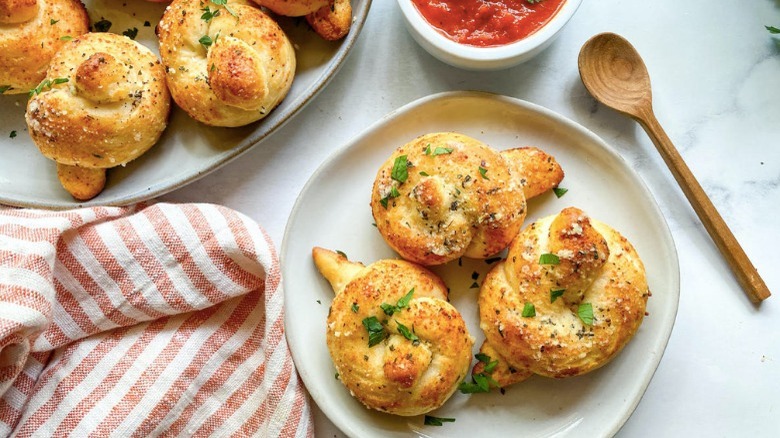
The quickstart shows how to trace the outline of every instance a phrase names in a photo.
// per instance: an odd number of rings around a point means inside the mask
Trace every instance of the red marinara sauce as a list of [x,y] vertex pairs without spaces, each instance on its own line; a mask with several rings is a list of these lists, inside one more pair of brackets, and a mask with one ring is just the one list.
[[532,3],[527,0],[411,0],[421,14],[431,25],[453,41],[463,44],[481,47],[498,46],[518,41],[536,32],[554,17],[566,0],[540,0]]

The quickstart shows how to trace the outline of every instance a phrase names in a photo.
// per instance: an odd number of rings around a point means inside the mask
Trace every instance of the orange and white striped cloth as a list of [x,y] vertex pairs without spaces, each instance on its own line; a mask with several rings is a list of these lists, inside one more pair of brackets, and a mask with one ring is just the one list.
[[58,212],[0,207],[0,436],[214,436],[313,437],[313,421],[304,390],[294,368],[283,331],[283,296],[278,259],[270,239],[256,223],[233,210],[213,205],[154,203],[121,208],[101,207]]

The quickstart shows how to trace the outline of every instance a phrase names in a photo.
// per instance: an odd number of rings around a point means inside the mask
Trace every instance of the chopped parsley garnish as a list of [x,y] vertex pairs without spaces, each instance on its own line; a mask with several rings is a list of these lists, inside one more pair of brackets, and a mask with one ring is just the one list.
[[9,85],[3,85],[1,86],[0,87],[0,94],[2,94],[11,89],[12,87]]
[[407,155],[401,155],[396,158],[391,172],[391,178],[399,182],[399,183],[403,183],[407,180],[408,176],[408,164]]
[[481,362],[485,363],[489,363],[491,358],[487,355],[483,353],[477,353],[475,356],[476,359]]
[[336,249],[336,253],[340,255],[346,259],[348,259],[347,255],[343,251],[337,250]]
[[397,306],[399,310],[409,306],[408,305],[413,295],[414,291],[414,286],[405,296],[398,300],[397,305]]
[[395,198],[400,196],[400,192],[398,191],[396,187],[392,187],[390,193],[386,196],[380,200],[380,204],[386,209],[388,205],[388,202],[390,198]]
[[472,284],[469,288],[471,289],[475,288],[479,288],[479,285],[476,281],[472,283]]
[[778,28],[774,26],[765,26],[766,29],[772,34],[780,34],[780,28]]
[[482,177],[483,178],[487,180],[489,180],[489,179],[486,175],[488,171],[486,168],[480,166],[479,168],[479,172]]
[[491,374],[495,368],[498,364],[498,360],[494,360],[489,356],[483,353],[479,353],[475,355],[477,360],[485,364],[483,371],[485,373]]
[[338,372],[336,372],[334,376],[335,378],[335,379],[339,380],[339,376],[340,376]]
[[465,394],[480,393],[485,393],[489,392],[491,383],[498,387],[497,383],[490,377],[484,373],[472,374],[472,384],[464,381],[459,384],[458,389],[461,393]]
[[204,35],[198,40],[200,44],[207,48],[213,44],[214,42],[211,37],[207,36],[209,35]]
[[70,41],[74,38],[73,37],[69,35],[66,35],[59,38],[59,39],[63,41]]
[[27,93],[31,97],[35,95],[40,94],[44,89],[53,87],[51,86],[54,85],[69,82],[68,78],[55,78],[54,80],[46,79],[41,82],[38,86],[32,89]]
[[144,21],[144,22],[143,26],[146,27],[151,27],[151,23],[148,21]]
[[420,170],[419,175],[424,176],[430,176],[427,172],[421,171]]
[[590,303],[581,303],[578,308],[577,314],[584,324],[588,325],[592,325],[594,318],[592,306]]
[[398,332],[404,336],[407,340],[413,341],[413,345],[418,345],[420,341],[419,337],[411,330],[396,320],[397,328]]
[[558,256],[556,254],[546,253],[545,254],[541,254],[539,262],[539,264],[546,265],[556,265],[560,264],[560,260]]
[[123,33],[123,35],[126,36],[131,39],[135,39],[136,38],[138,33],[138,29],[135,27],[127,29]]
[[220,10],[212,10],[207,6],[201,9],[203,13],[200,18],[207,22],[208,22],[213,18],[219,15],[220,14]]
[[453,150],[452,148],[440,147],[436,147],[436,148],[432,150],[430,145],[429,143],[426,147],[425,151],[425,155],[437,156],[438,155],[450,154],[454,151]]
[[535,310],[535,306],[531,303],[530,302],[526,302],[522,311],[522,317],[534,317],[536,314]]
[[551,289],[550,292],[550,301],[551,303],[555,302],[555,300],[563,295],[565,291],[565,289]]
[[368,333],[369,337],[368,343],[369,347],[372,347],[383,341],[388,335],[384,327],[378,320],[375,316],[371,316],[364,319],[362,321],[363,326],[365,327]]
[[13,130],[10,133],[10,138],[15,138],[17,135],[17,131]]
[[95,31],[100,32],[108,32],[112,25],[111,21],[105,19],[101,19],[100,21],[94,23],[94,27]]
[[437,417],[426,415],[424,417],[424,425],[433,426],[443,426],[444,421],[445,422],[455,422],[455,418],[447,418]]
[[60,21],[61,20],[56,20],[52,18],[51,20],[50,18],[50,25],[53,25]]
[[360,306],[356,303],[353,303],[351,307],[352,312],[354,313],[358,313],[359,307]]
[[478,279],[479,275],[479,273],[475,271],[474,271],[471,276],[472,279],[474,280]]
[[225,8],[229,13],[235,17],[238,17],[236,13],[232,10],[230,8],[227,4],[228,0],[211,0],[211,2],[217,5],[221,5],[225,7]]
[[555,187],[554,189],[553,187],[553,192],[554,192],[557,198],[561,198],[564,194],[568,192],[568,189],[559,187]]
[[483,393],[489,392],[491,385],[498,387],[498,384],[490,375],[494,370],[498,363],[497,359],[493,362],[491,357],[483,353],[479,353],[475,355],[477,360],[485,364],[483,372],[476,374],[472,374],[472,382],[470,383],[464,381],[459,384],[458,389],[462,394]]
[[396,305],[391,305],[383,302],[380,306],[386,315],[391,316],[396,312],[400,312],[402,309],[407,308],[412,297],[414,292],[414,286],[409,292],[397,301]]

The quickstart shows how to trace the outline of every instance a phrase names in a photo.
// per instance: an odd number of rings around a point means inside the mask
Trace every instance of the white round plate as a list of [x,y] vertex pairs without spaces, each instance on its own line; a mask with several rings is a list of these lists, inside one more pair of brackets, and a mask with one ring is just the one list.
[[[642,180],[615,151],[587,129],[542,107],[509,97],[473,92],[452,92],[425,97],[388,115],[333,155],[315,172],[300,194],[287,225],[282,246],[282,265],[286,303],[285,328],[296,367],[315,402],[335,425],[351,437],[404,437],[412,435],[431,437],[518,436],[604,436],[616,433],[638,404],[662,356],[674,323],[679,298],[679,266],[673,240],[660,210]],[[634,245],[645,263],[652,295],[648,303],[648,314],[633,340],[610,364],[583,376],[560,380],[535,376],[525,382],[508,387],[504,395],[495,389],[487,394],[466,395],[458,393],[431,415],[457,419],[440,427],[424,426],[422,417],[399,417],[368,410],[358,403],[337,379],[325,342],[326,319],[333,294],[327,281],[318,273],[310,257],[313,245],[345,252],[350,259],[368,264],[383,258],[396,257],[375,229],[368,201],[376,171],[394,149],[421,134],[438,131],[458,131],[501,149],[533,144],[557,157],[567,175],[560,186],[570,190],[559,199],[551,192],[529,202],[527,223],[572,205],[620,230]],[[474,354],[484,338],[478,324],[476,300],[478,289],[471,288],[475,271],[480,284],[490,266],[486,261],[464,260],[432,269],[442,277],[451,290],[450,300],[466,319],[471,334],[477,339]]]
[[[212,128],[195,121],[174,104],[169,125],[159,142],[145,154],[126,166],[109,170],[107,188],[90,202],[76,202],[58,183],[55,163],[41,155],[27,133],[24,114],[28,98],[27,94],[0,96],[0,203],[21,206],[47,208],[69,208],[86,205],[125,205],[161,195],[194,181],[241,155],[280,127],[309,102],[334,76],[350,51],[360,32],[368,12],[371,0],[352,0],[354,21],[349,34],[340,42],[327,42],[314,33],[303,18],[279,18],[279,22],[296,48],[297,64],[296,75],[291,89],[283,102],[263,120],[240,128]],[[110,32],[121,34],[128,29],[137,28],[137,40],[159,54],[158,45],[154,30],[167,4],[135,0],[85,0],[92,24],[104,18],[112,22]],[[16,131],[16,138],[10,138],[11,131]]]

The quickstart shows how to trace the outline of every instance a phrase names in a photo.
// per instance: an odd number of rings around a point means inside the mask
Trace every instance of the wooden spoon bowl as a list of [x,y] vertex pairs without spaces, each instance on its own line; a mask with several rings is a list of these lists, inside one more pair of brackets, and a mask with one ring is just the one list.
[[[584,45],[579,55],[579,67],[583,83],[590,93],[594,95],[598,94],[597,100],[616,110],[632,117],[640,116],[638,109],[652,108],[652,95],[649,74],[643,61],[631,45],[624,39],[616,34],[606,33],[593,38]],[[586,74],[582,74],[583,68],[588,70]]]
[[770,291],[738,242],[700,185],[655,117],[652,107],[652,97],[649,74],[641,57],[631,44],[621,36],[611,33],[603,33],[593,37],[584,44],[580,52],[578,63],[581,79],[587,90],[601,103],[633,118],[645,129],[708,232],[729,264],[742,287],[753,302],[759,303],[771,295]]

